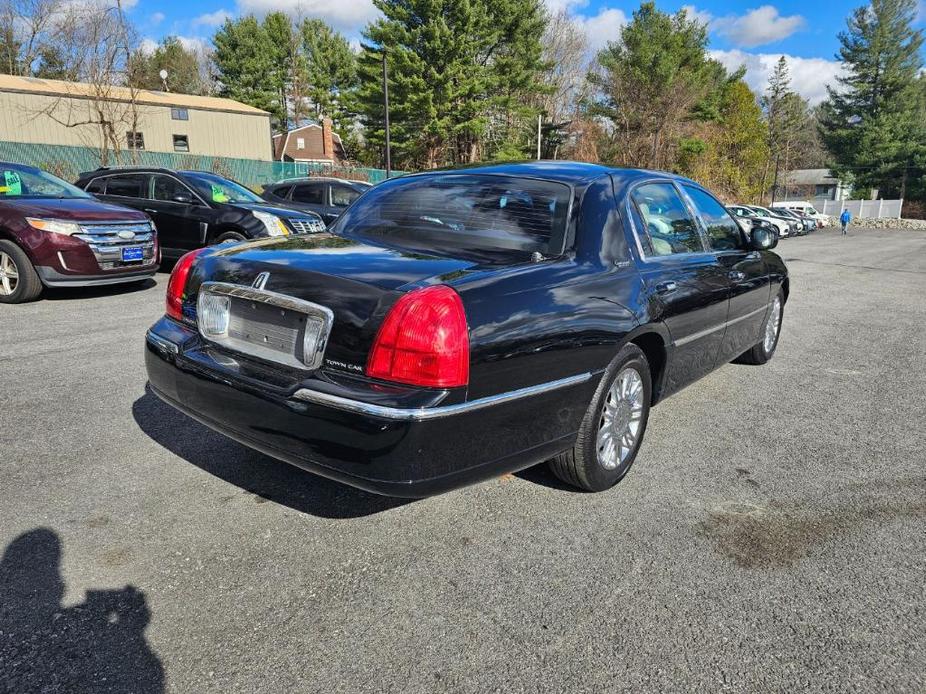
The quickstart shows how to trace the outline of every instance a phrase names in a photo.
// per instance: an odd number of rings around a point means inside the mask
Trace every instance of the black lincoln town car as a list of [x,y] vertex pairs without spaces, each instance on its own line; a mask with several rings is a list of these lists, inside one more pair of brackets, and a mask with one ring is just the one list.
[[569,484],[596,492],[611,487],[628,471],[641,445],[651,406],[727,362],[763,364],[776,349],[789,289],[786,266],[772,251],[778,237],[764,225],[744,230],[710,193],[693,181],[664,173],[558,162],[484,166],[411,175],[387,181],[361,196],[326,233],[195,250],[178,261],[169,282],[166,314],[146,334],[146,361],[151,390],[171,405],[247,446],[311,471],[374,492],[411,498],[435,494],[549,460],[554,472]]

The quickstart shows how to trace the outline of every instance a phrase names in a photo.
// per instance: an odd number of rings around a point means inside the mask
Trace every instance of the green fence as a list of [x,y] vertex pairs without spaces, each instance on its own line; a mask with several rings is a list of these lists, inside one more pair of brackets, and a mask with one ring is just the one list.
[[[191,154],[138,151],[122,151],[118,155],[110,153],[110,166],[129,165],[153,166],[174,169],[190,169],[211,171],[240,182],[256,190],[260,190],[262,185],[287,178],[315,175],[328,175],[377,183],[387,178],[385,170],[360,167],[345,167],[299,162],[282,162],[196,155]],[[36,166],[68,181],[75,181],[80,173],[98,168],[100,164],[99,152],[93,148],[72,146],[10,142],[0,141],[0,160],[21,163]]]

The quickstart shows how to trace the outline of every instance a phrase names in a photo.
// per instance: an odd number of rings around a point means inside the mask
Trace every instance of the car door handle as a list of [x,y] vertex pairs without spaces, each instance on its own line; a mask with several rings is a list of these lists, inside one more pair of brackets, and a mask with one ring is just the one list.
[[743,271],[733,270],[728,273],[729,278],[735,281],[741,281],[746,279],[746,275]]
[[662,294],[669,293],[675,291],[677,288],[677,283],[674,281],[666,281],[660,283],[655,286],[655,292]]

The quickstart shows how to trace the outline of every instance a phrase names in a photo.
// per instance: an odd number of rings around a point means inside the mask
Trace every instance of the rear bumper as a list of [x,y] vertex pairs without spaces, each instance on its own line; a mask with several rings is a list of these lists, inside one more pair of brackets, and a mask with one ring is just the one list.
[[421,407],[357,398],[357,392],[340,387],[335,380],[315,377],[283,387],[242,376],[234,356],[203,344],[195,331],[164,318],[150,330],[146,339],[146,364],[151,391],[167,403],[213,429],[263,453],[321,475],[379,494],[413,498],[436,494],[537,464],[572,446],[598,380],[593,374],[580,374],[570,378],[475,401]]

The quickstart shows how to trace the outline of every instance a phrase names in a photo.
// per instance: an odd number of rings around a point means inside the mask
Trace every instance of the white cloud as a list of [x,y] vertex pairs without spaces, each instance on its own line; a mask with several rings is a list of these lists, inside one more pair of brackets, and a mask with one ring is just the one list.
[[704,25],[710,25],[714,18],[710,12],[702,10],[698,10],[694,5],[683,5],[680,9],[686,13],[689,19],[695,20]]
[[205,39],[198,37],[181,36],[176,36],[176,37],[183,47],[188,51],[200,54],[205,54],[209,52],[209,47]]
[[282,11],[294,16],[322,19],[338,30],[354,35],[369,23],[379,17],[379,13],[370,0],[337,0],[333,3],[329,0],[238,0],[238,8],[241,14],[253,13],[260,16],[273,11]]
[[233,17],[232,13],[224,9],[220,9],[213,12],[203,14],[193,19],[191,23],[193,27],[205,26],[210,27],[217,27],[223,24],[228,19]]
[[738,16],[731,15],[714,19],[711,24],[711,29],[728,39],[735,45],[743,47],[753,47],[781,40],[804,28],[807,21],[800,15],[782,16],[775,6],[765,5]]
[[149,23],[153,26],[157,26],[162,23],[165,18],[165,14],[162,12],[154,12],[149,18]]
[[620,37],[620,30],[628,21],[625,13],[617,9],[610,8],[601,10],[596,16],[575,15],[574,19],[584,31],[587,37],[590,52],[596,53],[603,48],[609,42],[617,42]]
[[146,55],[152,55],[158,46],[158,42],[150,38],[146,37],[141,42],[139,46],[140,51]]
[[[826,86],[837,87],[836,78],[844,73],[840,62],[818,58],[804,58],[786,55],[791,79],[791,88],[813,104],[818,103],[827,97]],[[769,77],[782,54],[776,53],[751,53],[738,50],[711,50],[710,56],[721,63],[731,72],[742,66],[746,68],[745,80],[756,93],[761,94],[766,90]]]

